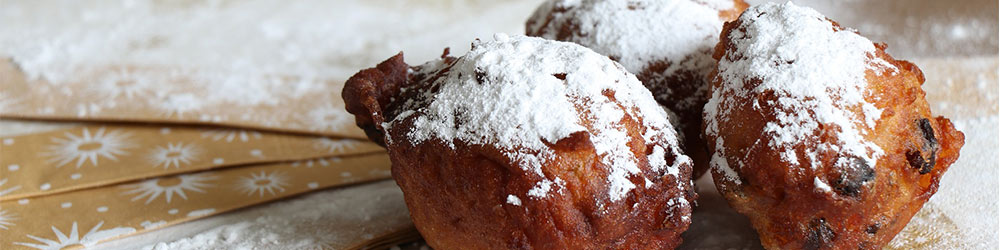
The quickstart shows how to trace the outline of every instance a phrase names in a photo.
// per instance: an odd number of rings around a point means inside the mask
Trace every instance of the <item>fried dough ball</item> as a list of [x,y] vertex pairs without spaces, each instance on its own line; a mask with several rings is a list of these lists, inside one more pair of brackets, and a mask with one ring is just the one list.
[[636,78],[611,60],[579,45],[536,38],[498,34],[495,41],[474,41],[470,53],[457,58],[447,57],[414,67],[404,64],[401,53],[372,68],[361,71],[347,81],[343,95],[349,111],[371,139],[386,146],[392,161],[392,175],[402,190],[414,224],[431,246],[437,249],[612,249],[673,248],[681,243],[680,235],[690,224],[691,205],[696,197],[692,187],[690,158],[681,153],[674,131],[665,113]]
[[764,247],[771,249],[879,249],[891,240],[936,191],[941,177],[958,156],[965,137],[945,118],[932,116],[921,87],[924,79],[920,70],[909,62],[894,59],[884,51],[886,45],[878,45],[826,18],[814,10],[789,3],[781,4],[768,3],[750,8],[735,21],[726,24],[714,56],[720,61],[712,81],[711,98],[705,108],[705,132],[712,155],[711,166],[716,185],[735,210],[749,217]]
[[748,5],[741,0],[666,0],[608,1],[586,0],[580,1],[558,0],[547,1],[537,8],[526,24],[527,35],[577,43],[619,62],[630,72],[634,73],[652,93],[657,102],[670,111],[676,127],[681,135],[682,147],[694,160],[695,179],[708,170],[708,158],[705,142],[702,138],[702,109],[708,98],[707,76],[716,66],[711,56],[724,22],[735,19]]

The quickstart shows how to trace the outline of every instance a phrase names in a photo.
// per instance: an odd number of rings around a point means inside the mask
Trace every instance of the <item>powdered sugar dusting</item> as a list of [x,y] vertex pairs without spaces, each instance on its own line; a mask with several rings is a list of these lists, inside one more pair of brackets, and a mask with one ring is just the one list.
[[[717,42],[723,23],[719,16],[719,11],[733,8],[733,0],[711,0],[703,1],[681,0],[599,1],[594,0],[572,1],[549,1],[540,6],[529,20],[527,29],[530,34],[538,34],[545,38],[575,42],[616,60],[632,73],[639,74],[655,63],[666,62],[669,66],[661,72],[656,72],[659,76],[669,77],[682,72],[695,72],[700,77],[706,76],[715,67],[715,62],[711,57],[711,52]],[[671,102],[684,102],[694,106],[697,101],[672,98]],[[560,29],[567,26],[579,31],[567,34]],[[661,84],[654,80],[645,84]],[[552,15],[551,20],[547,20],[548,15]]]
[[[767,103],[778,108],[760,111],[773,113],[777,120],[766,124],[763,131],[770,140],[769,146],[781,151],[782,160],[792,165],[805,164],[813,168],[822,167],[819,157],[823,152],[837,152],[862,159],[870,166],[875,166],[882,149],[863,137],[876,125],[876,121],[881,115],[881,110],[864,99],[866,84],[865,76],[866,70],[895,72],[895,68],[886,61],[871,57],[876,49],[872,42],[850,30],[839,29],[815,10],[797,6],[789,2],[784,4],[769,3],[751,7],[740,18],[741,25],[733,30],[729,37],[735,49],[730,51],[719,61],[719,77],[723,82],[721,88],[715,89],[705,109],[707,120],[707,133],[716,137],[716,154],[725,159],[725,151],[721,150],[724,140],[718,137],[720,120],[729,119],[728,109],[720,109],[720,106],[734,106],[737,100],[723,96],[748,97],[773,93],[778,98]],[[818,136],[821,126],[839,128],[836,134],[837,140],[796,151],[792,146]],[[840,157],[833,167],[851,167],[850,157]],[[713,159],[712,166],[730,172],[727,165]],[[749,79],[760,80],[760,84],[747,90],[745,83]],[[861,113],[854,113],[849,109],[861,109]],[[756,102],[752,108],[761,109]]]
[[554,182],[546,179],[541,181],[536,183],[536,184],[533,188],[529,190],[527,194],[532,197],[539,198],[543,198],[547,196],[547,195],[552,189]]
[[716,153],[712,155],[710,162],[710,166],[719,170],[724,174],[725,178],[737,184],[741,184],[742,183],[737,173],[729,166],[727,160],[721,156],[726,155],[724,148],[718,148]]
[[[532,19],[545,20],[539,15],[548,15],[554,8],[571,9],[566,13],[556,12],[553,22],[579,22],[574,26],[579,28],[579,33],[574,33],[566,40],[576,42],[601,54],[612,56],[628,70],[635,73],[641,72],[651,62],[664,59],[679,60],[691,56],[696,58],[684,64],[673,64],[665,71],[668,74],[680,68],[695,68],[706,74],[710,71],[714,62],[707,51],[714,47],[723,22],[719,18],[718,10],[732,8],[733,2],[720,0],[704,1],[678,0],[656,1],[643,0],[637,1],[606,1],[584,0],[582,1],[554,1],[543,4],[535,13]],[[555,39],[562,25],[549,24],[543,27],[544,22],[535,22],[535,27],[527,27],[532,30],[548,29],[543,33],[545,38]]]
[[[546,177],[541,170],[544,162],[557,157],[549,146],[575,133],[587,133],[603,163],[609,167],[609,196],[612,202],[622,199],[636,185],[627,178],[640,172],[638,159],[628,146],[630,138],[621,122],[627,117],[640,121],[645,129],[642,136],[646,143],[658,145],[662,150],[670,148],[677,159],[671,167],[664,161],[650,161],[652,169],[661,173],[677,174],[679,165],[691,160],[677,151],[676,137],[664,111],[656,104],[651,95],[635,77],[607,58],[579,45],[536,38],[498,34],[492,42],[475,41],[469,53],[457,59],[445,75],[433,83],[437,90],[433,93],[424,93],[423,97],[430,99],[428,105],[404,105],[405,111],[382,127],[390,129],[401,119],[414,116],[412,129],[407,134],[409,140],[416,144],[435,138],[453,147],[456,140],[475,145],[492,145],[505,151],[506,157],[519,162],[526,172],[536,174],[543,178],[528,193],[529,197],[542,198],[561,188],[563,181]],[[604,94],[613,90],[613,100]],[[432,67],[441,63],[432,61],[427,66]]]

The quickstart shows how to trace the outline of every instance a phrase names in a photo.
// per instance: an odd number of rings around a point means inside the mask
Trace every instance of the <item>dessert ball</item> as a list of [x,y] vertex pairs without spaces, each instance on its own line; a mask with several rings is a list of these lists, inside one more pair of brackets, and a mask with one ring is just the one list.
[[958,157],[965,138],[946,118],[933,116],[921,88],[924,78],[919,68],[909,62],[895,59],[886,53],[884,44],[875,44],[850,29],[844,28],[814,10],[794,5],[769,3],[751,7],[736,20],[726,24],[714,55],[719,65],[712,79],[711,98],[705,108],[705,135],[710,147],[712,172],[717,187],[734,209],[749,217],[764,247],[771,249],[879,249],[893,238],[936,191],[941,177]]
[[707,170],[708,154],[701,132],[702,120],[702,109],[708,98],[706,77],[715,67],[715,61],[711,56],[724,22],[734,19],[748,5],[740,0],[711,0],[705,1],[681,0],[598,1],[594,0],[572,1],[561,0],[544,2],[527,21],[526,28],[528,35],[580,44],[621,63],[628,71],[634,73],[652,93],[655,99],[670,112],[680,135],[684,151],[693,158],[695,165],[695,178]]
[[498,34],[494,41],[474,41],[470,52],[460,57],[446,57],[414,67],[408,66],[399,54],[372,68],[361,71],[348,80],[343,93],[348,109],[373,141],[383,142],[392,160],[392,175],[402,190],[415,225],[431,246],[437,249],[599,249],[672,248],[681,243],[680,235],[689,226],[691,205],[695,197],[692,187],[690,158],[681,153],[675,133],[664,112],[637,79],[612,60],[579,45],[523,36],[509,36]]

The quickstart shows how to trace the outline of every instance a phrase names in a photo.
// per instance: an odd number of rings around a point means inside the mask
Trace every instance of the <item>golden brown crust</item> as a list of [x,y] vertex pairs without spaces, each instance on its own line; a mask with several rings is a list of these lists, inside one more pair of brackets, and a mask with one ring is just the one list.
[[379,111],[389,103],[392,97],[396,96],[407,80],[407,71],[409,67],[403,60],[403,55],[400,53],[378,64],[375,68],[366,69],[357,73],[346,81],[342,96],[345,102],[345,107],[348,112],[355,115],[356,124],[363,129],[369,138],[376,143],[384,146],[384,136],[379,127],[383,121],[382,116],[373,114],[369,111]]
[[[669,76],[664,76],[660,73],[668,67],[668,63],[658,61],[650,65],[636,76],[644,83],[651,83],[646,85],[654,95],[659,103],[674,113],[680,122],[675,126],[679,134],[683,134],[682,147],[691,158],[694,163],[694,178],[696,179],[708,171],[709,156],[701,128],[703,107],[708,99],[707,87],[702,86],[708,84],[700,73],[688,70],[680,70]],[[688,98],[696,95],[692,104],[683,104],[672,100],[678,100]]]
[[[750,146],[766,138],[758,138],[766,123],[777,120],[775,115],[758,111],[778,108],[767,100],[776,100],[776,96],[764,95],[734,102],[744,104],[731,107],[730,113],[736,117],[719,123],[720,136],[725,138],[723,147],[733,155],[747,155],[743,162],[752,167],[737,168],[740,183],[727,179],[721,170],[712,169],[717,186],[734,208],[750,218],[765,247],[771,249],[876,249],[888,243],[935,192],[942,175],[957,158],[964,141],[964,134],[956,130],[947,118],[932,116],[920,85],[925,81],[919,68],[908,62],[894,59],[884,52],[885,45],[876,45],[875,57],[894,65],[898,72],[883,68],[879,73],[869,69],[866,73],[867,88],[864,99],[883,111],[874,130],[865,136],[866,140],[873,142],[884,150],[877,166],[871,167],[859,162],[855,172],[838,168],[803,169],[796,171],[781,159],[778,151],[769,148]],[[713,57],[719,59],[736,48],[727,37],[740,26],[740,20],[726,24]],[[836,139],[832,128],[825,128],[822,133],[830,133],[818,140],[800,142],[797,147],[809,147]],[[811,181],[814,177],[831,184],[832,192],[817,192],[815,184]],[[713,90],[724,83],[713,73]],[[826,155],[821,158],[834,159],[836,155]],[[761,105],[755,111],[751,105]]]
[[[644,70],[636,73],[638,78],[645,83],[659,103],[674,112],[681,122],[675,126],[684,137],[681,145],[694,163],[693,179],[697,179],[709,170],[709,155],[708,150],[701,127],[703,107],[709,98],[708,89],[709,81],[704,75],[698,72],[687,70],[682,70],[670,76],[663,76],[662,72],[669,67],[670,62],[662,61],[656,61],[649,64]],[[742,0],[734,0],[732,8],[719,11],[719,19],[726,22],[736,19],[749,5]],[[698,96],[692,107],[674,101],[687,98],[693,96]],[[677,63],[683,63],[691,58],[677,59]],[[659,89],[665,87],[670,89]]]
[[[540,199],[521,199],[522,205],[516,206],[504,202],[509,193],[527,193],[539,179],[525,173],[498,150],[488,146],[466,145],[458,144],[454,150],[441,143],[431,142],[412,147],[402,145],[389,153],[394,160],[393,175],[403,190],[413,220],[430,245],[440,249],[639,249],[647,248],[670,249],[680,244],[680,234],[688,228],[679,215],[691,213],[690,207],[669,208],[668,201],[674,197],[686,195],[672,178],[652,179],[656,183],[648,188],[639,186],[622,202],[609,203],[602,208],[594,204],[594,197],[601,197],[607,188],[605,183],[598,181],[608,174],[598,161],[592,145],[583,133],[558,141],[555,148],[559,157],[546,165],[545,175],[560,178],[566,182],[564,195]],[[632,181],[642,183],[642,177],[633,177]],[[688,166],[681,175],[690,175]]]
[[[449,59],[437,75],[421,75],[419,69],[406,66],[400,54],[371,69],[362,70],[346,82],[344,98],[349,111],[356,116],[359,126],[370,132],[368,137],[388,145],[393,177],[401,188],[414,223],[430,245],[437,249],[672,249],[681,243],[680,234],[688,228],[691,205],[672,203],[678,196],[693,201],[696,197],[691,186],[691,165],[681,164],[679,178],[654,171],[642,156],[639,166],[641,173],[627,177],[634,183],[644,183],[647,178],[651,185],[638,185],[620,201],[608,203],[608,167],[603,165],[587,133],[577,132],[550,145],[556,157],[544,164],[544,176],[565,181],[560,193],[542,198],[522,198],[519,205],[506,202],[508,194],[527,194],[542,177],[530,174],[502,150],[492,145],[472,145],[458,140],[453,147],[439,140],[410,143],[406,133],[411,130],[415,116],[400,118],[386,135],[379,124],[396,118],[400,101],[418,97],[411,92],[428,88],[442,73],[450,70]],[[644,128],[637,119],[627,116],[622,121],[632,142],[629,147],[635,155],[649,155],[651,150],[640,136]],[[676,159],[668,158],[668,164],[673,164]],[[613,97],[615,93],[609,92],[606,96]]]

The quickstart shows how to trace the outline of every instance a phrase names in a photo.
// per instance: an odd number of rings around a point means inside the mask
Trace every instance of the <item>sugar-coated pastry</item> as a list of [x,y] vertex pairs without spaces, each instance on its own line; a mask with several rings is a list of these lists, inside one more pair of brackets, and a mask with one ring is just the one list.
[[498,35],[494,41],[474,41],[470,52],[460,57],[446,57],[413,68],[404,63],[400,53],[373,68],[360,71],[346,82],[343,94],[348,110],[373,141],[383,143],[390,153],[393,176],[402,190],[413,221],[430,246],[439,249],[667,249],[680,245],[680,235],[690,224],[691,205],[696,197],[692,188],[690,158],[681,153],[674,130],[665,112],[636,78],[610,59],[580,45],[531,37]]
[[679,131],[684,151],[693,158],[696,178],[707,170],[708,156],[702,136],[702,109],[708,98],[706,77],[716,67],[712,52],[724,22],[734,19],[748,6],[741,0],[551,0],[543,3],[527,21],[526,30],[528,35],[580,44],[621,63],[629,71],[635,74],[652,93],[656,101],[673,113],[674,124]]
[[924,79],[920,69],[908,62],[894,59],[884,51],[885,45],[875,44],[851,30],[842,27],[814,10],[789,3],[783,4],[768,3],[748,8],[737,20],[726,24],[714,55],[719,65],[712,79],[711,98],[705,108],[705,134],[712,154],[711,165],[717,187],[737,211],[749,217],[764,247],[771,249],[879,249],[890,241],[936,191],[941,177],[958,156],[965,137],[945,118],[932,116],[921,87]]

